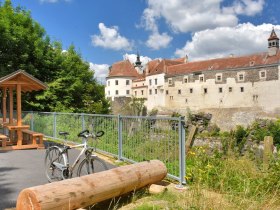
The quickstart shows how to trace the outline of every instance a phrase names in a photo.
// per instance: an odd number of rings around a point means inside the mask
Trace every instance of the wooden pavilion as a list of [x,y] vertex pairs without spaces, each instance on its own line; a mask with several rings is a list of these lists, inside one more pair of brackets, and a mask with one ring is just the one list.
[[[20,149],[37,148],[42,146],[43,134],[38,133],[28,130],[30,125],[23,125],[22,123],[21,92],[27,92],[43,90],[47,88],[47,85],[42,82],[26,72],[22,70],[18,70],[4,77],[0,78],[0,88],[2,92],[2,120],[1,124],[3,128],[3,131],[8,129],[9,133],[9,137],[3,134],[0,134],[0,140],[2,140],[2,149],[0,146],[0,149],[10,150],[11,149]],[[16,111],[17,115],[15,120],[13,115],[14,109],[13,104],[14,106],[13,96],[15,90],[16,96]],[[32,141],[27,143],[23,145],[23,134],[26,134]],[[9,98],[9,116],[7,116],[7,95]],[[39,137],[39,143],[35,140]]]

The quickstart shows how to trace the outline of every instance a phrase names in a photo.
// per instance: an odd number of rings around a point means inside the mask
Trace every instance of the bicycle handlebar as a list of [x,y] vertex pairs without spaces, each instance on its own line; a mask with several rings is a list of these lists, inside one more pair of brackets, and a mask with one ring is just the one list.
[[87,129],[82,131],[76,136],[81,137],[87,137],[85,135],[86,133],[89,134],[89,130]]
[[96,137],[100,137],[103,136],[105,132],[101,130],[95,133],[97,134],[93,135],[95,134],[88,132],[90,131],[86,129],[86,130],[81,131],[78,135],[78,137],[88,138],[90,137],[94,137],[92,138]]

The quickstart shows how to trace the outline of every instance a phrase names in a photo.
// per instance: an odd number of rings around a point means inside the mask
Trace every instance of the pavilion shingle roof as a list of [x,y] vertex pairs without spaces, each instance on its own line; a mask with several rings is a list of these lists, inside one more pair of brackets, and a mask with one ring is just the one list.
[[170,66],[168,66],[167,71],[167,75],[173,75],[184,74],[201,71],[218,70],[226,70],[242,68],[247,68],[249,67],[265,65],[279,63],[280,59],[280,51],[278,50],[276,55],[274,56],[268,56],[268,52],[238,57],[231,57],[214,59],[201,61],[190,62],[182,64]]
[[124,60],[113,64],[110,71],[108,76],[111,77],[120,77],[124,76],[129,77],[139,77],[139,75],[133,65],[128,60]]

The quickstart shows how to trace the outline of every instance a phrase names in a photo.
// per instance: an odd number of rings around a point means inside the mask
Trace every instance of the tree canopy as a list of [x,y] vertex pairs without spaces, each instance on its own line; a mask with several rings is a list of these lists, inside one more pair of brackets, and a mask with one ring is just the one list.
[[19,69],[24,70],[47,84],[49,88],[45,91],[34,93],[28,93],[23,96],[23,110],[46,111],[58,111],[95,113],[107,113],[109,106],[108,102],[105,98],[103,85],[98,84],[94,78],[94,72],[89,68],[89,64],[83,60],[81,56],[75,49],[73,45],[66,50],[62,50],[62,43],[55,41],[51,41],[44,28],[38,23],[32,19],[30,12],[20,7],[14,8],[10,0],[5,0],[4,3],[0,3],[0,78]]

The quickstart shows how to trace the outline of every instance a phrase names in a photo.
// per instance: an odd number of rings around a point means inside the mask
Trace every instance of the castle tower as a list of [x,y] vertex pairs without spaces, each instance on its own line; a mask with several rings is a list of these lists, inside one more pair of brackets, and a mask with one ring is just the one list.
[[279,48],[279,39],[276,33],[275,32],[274,28],[273,28],[269,38],[268,39],[268,55],[271,56],[276,55],[277,52]]

